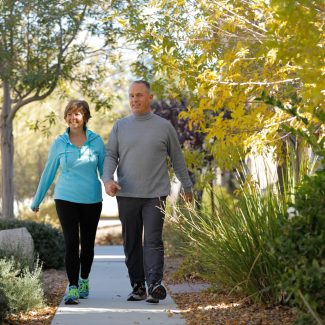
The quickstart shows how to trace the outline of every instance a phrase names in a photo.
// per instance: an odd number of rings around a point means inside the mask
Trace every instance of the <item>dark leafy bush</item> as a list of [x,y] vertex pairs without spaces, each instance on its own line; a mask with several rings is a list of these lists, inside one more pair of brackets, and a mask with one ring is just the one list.
[[26,227],[30,233],[34,241],[35,250],[43,264],[43,268],[47,269],[52,268],[61,268],[64,264],[64,240],[62,232],[58,230],[47,224],[30,221],[26,221],[14,219],[0,219],[0,230],[17,228],[22,227]]
[[284,217],[283,221],[282,234],[277,242],[277,246],[275,251],[279,258],[280,266],[284,271],[281,280],[280,287],[283,291],[285,299],[294,305],[307,312],[302,316],[300,324],[305,324],[309,314],[308,324],[322,324],[325,320],[325,169],[317,171],[314,176],[306,176],[303,183],[298,187],[296,195],[296,201],[293,206],[297,211],[296,215],[290,218]]
[[0,324],[2,324],[3,320],[7,315],[9,312],[9,303],[7,298],[5,294],[3,289],[0,288]]

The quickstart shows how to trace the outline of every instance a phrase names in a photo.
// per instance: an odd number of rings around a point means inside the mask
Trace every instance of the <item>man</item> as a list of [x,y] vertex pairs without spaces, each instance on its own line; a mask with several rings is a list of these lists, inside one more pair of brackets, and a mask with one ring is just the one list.
[[[157,303],[166,297],[166,290],[162,284],[164,259],[164,253],[162,235],[166,197],[170,191],[170,182],[167,164],[167,157],[169,156],[176,175],[184,187],[184,198],[188,201],[192,200],[192,184],[188,174],[175,129],[168,121],[152,113],[150,106],[153,96],[148,82],[140,80],[132,83],[129,90],[129,102],[132,114],[116,122],[109,137],[104,165],[104,172],[103,179],[106,193],[111,196],[117,195],[119,214],[122,225],[122,233],[127,266],[131,284],[133,289],[126,300],[131,301],[145,300],[150,303]],[[113,174],[117,168],[118,183],[114,181]],[[147,282],[148,290],[148,297],[146,291],[145,282]],[[144,230],[144,241],[142,246],[142,236]]]

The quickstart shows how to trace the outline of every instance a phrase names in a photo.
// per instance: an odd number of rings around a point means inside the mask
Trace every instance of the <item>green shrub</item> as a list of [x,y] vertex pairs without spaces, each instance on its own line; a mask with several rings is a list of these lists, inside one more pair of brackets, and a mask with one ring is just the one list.
[[9,313],[25,312],[35,308],[44,306],[44,295],[40,280],[41,268],[38,259],[35,263],[32,270],[28,268],[22,268],[19,263],[13,258],[7,258],[3,259],[0,259],[0,289],[5,295],[8,302],[9,309]]
[[3,289],[0,288],[0,324],[2,324],[3,320],[9,313],[9,303],[7,298]]
[[[325,319],[325,169],[315,172],[315,176],[306,176],[302,184],[298,187],[294,207],[299,213],[291,218],[283,215],[282,222],[282,232],[276,243],[276,253],[280,262],[280,268],[284,270],[279,286],[283,291],[285,299],[310,314],[308,324],[316,323],[321,324]],[[305,314],[301,320],[300,324],[306,324],[308,316]]]
[[46,224],[30,221],[26,221],[14,219],[0,219],[0,230],[6,229],[10,229],[22,227],[26,227],[30,233],[34,241],[35,250],[43,264],[44,269],[53,268],[61,268],[64,264],[64,240],[62,232]]
[[25,268],[32,269],[33,268],[36,256],[35,255],[31,258],[25,256],[23,251],[19,249],[19,246],[16,251],[11,250],[9,251],[3,248],[0,249],[0,259],[9,258],[7,257],[12,257],[15,261],[19,261],[20,266],[21,268]]

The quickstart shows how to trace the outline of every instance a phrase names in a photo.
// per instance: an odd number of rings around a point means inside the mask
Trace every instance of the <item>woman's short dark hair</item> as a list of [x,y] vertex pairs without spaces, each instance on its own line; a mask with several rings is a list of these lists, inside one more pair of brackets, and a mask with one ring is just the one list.
[[68,114],[68,113],[72,112],[76,110],[80,110],[83,115],[85,123],[86,124],[91,117],[90,112],[89,106],[87,102],[83,100],[70,100],[65,109],[64,114],[64,118],[65,120]]

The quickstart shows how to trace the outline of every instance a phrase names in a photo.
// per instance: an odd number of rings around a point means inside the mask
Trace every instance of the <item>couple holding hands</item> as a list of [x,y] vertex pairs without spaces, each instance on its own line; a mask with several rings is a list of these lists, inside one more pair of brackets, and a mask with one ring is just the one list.
[[[68,126],[66,131],[55,139],[50,149],[47,161],[31,206],[36,213],[54,179],[59,167],[60,173],[55,187],[54,196],[56,209],[62,228],[65,241],[65,263],[69,284],[68,291],[64,299],[66,304],[79,304],[79,298],[87,298],[89,294],[89,276],[94,256],[94,245],[97,227],[102,209],[102,192],[99,177],[103,180],[106,193],[111,196],[116,196],[122,228],[123,245],[126,258],[125,262],[128,270],[132,291],[127,298],[128,302],[145,300],[150,303],[157,303],[166,297],[166,289],[162,284],[164,260],[164,250],[162,236],[166,198],[170,191],[170,182],[167,163],[167,157],[169,156],[176,175],[183,185],[185,200],[192,201],[192,184],[185,163],[175,129],[168,121],[152,113],[150,106],[153,97],[149,83],[140,79],[132,83],[129,90],[130,115],[117,121],[112,128],[106,148],[101,137],[87,128],[86,124],[91,116],[88,103],[82,100],[71,100],[64,111],[64,118]],[[117,171],[118,181],[114,181],[114,172]]]

